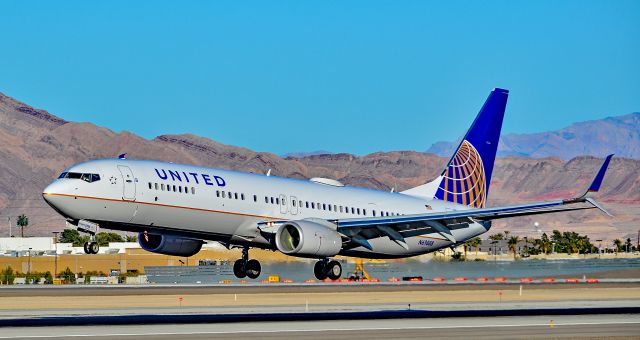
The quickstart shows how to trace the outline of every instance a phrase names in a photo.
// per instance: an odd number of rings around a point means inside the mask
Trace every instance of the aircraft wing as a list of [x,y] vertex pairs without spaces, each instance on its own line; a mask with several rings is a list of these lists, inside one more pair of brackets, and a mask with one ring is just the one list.
[[330,221],[337,225],[337,231],[349,238],[350,242],[353,246],[361,246],[371,249],[368,239],[386,236],[400,244],[404,245],[404,237],[426,234],[436,232],[453,242],[457,243],[451,232],[452,229],[463,227],[473,222],[480,223],[497,219],[540,214],[596,208],[611,216],[608,212],[603,209],[590,195],[598,191],[609,163],[613,155],[608,155],[598,173],[586,192],[579,197],[566,199],[498,207],[462,210],[387,217],[377,217],[341,219]]

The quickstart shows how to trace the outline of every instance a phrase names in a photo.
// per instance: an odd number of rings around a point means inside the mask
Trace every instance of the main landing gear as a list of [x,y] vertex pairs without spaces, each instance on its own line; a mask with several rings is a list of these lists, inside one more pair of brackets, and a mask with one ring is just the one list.
[[85,254],[98,254],[99,250],[99,245],[96,241],[96,237],[95,234],[91,234],[90,237],[90,241],[84,243],[84,250]]
[[98,243],[94,240],[92,240],[92,241],[84,243],[84,250],[85,254],[97,254],[99,251],[99,247]]
[[340,278],[342,273],[342,268],[339,262],[334,260],[330,260],[325,258],[318,261],[314,266],[314,271],[315,277],[319,280],[323,280],[327,278],[332,280],[336,280]]
[[258,260],[253,259],[249,259],[248,252],[248,248],[244,247],[242,251],[242,258],[238,260],[234,263],[233,270],[236,277],[241,279],[245,277],[252,279],[256,279],[260,274],[261,270],[261,266]]

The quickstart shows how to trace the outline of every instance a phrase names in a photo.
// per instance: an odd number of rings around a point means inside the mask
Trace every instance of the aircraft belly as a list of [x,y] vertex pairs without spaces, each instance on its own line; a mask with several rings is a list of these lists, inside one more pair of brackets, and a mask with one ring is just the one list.
[[141,225],[168,227],[179,229],[186,229],[192,231],[205,232],[209,232],[217,234],[226,234],[231,235],[242,221],[242,216],[220,212],[211,211],[202,209],[164,206],[145,204],[141,204],[138,213],[132,222]]
[[[390,239],[386,236],[368,240],[373,249],[371,250],[363,247],[359,247],[342,251],[342,255],[363,257],[370,258],[399,258],[415,256],[425,254],[436,251],[443,248],[449,247],[455,243],[437,233],[431,233],[418,236],[405,237],[406,248],[397,242]],[[452,230],[452,235],[458,242],[462,242],[466,240],[481,234],[488,230],[478,223],[471,223],[468,227]]]

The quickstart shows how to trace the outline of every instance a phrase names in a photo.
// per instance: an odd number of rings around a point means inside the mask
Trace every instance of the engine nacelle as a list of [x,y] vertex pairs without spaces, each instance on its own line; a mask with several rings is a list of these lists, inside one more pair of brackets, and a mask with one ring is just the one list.
[[342,239],[338,232],[324,225],[309,221],[301,220],[299,221],[290,221],[280,226],[275,235],[275,241],[277,249],[283,253],[289,255],[301,257],[310,257],[315,258],[336,256],[342,248]]
[[184,238],[168,235],[143,233],[139,233],[138,237],[138,241],[142,248],[147,251],[167,255],[187,257],[194,255],[200,251],[203,241],[194,239]]

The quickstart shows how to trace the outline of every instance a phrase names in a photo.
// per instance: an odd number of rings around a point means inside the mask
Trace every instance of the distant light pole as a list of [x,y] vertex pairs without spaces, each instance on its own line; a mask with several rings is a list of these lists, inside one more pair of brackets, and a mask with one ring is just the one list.
[[31,267],[31,253],[32,247],[28,248],[28,268],[27,279],[31,278],[30,277]]
[[58,236],[59,232],[57,231],[53,231],[54,237],[55,252],[54,257],[54,276],[53,274],[54,279],[57,278],[58,268],[58,256],[57,252]]
[[493,245],[494,263],[496,260],[496,250],[497,246],[495,245],[499,242],[496,240],[493,241],[489,243]]
[[555,254],[555,248],[556,242],[552,242],[552,254]]

